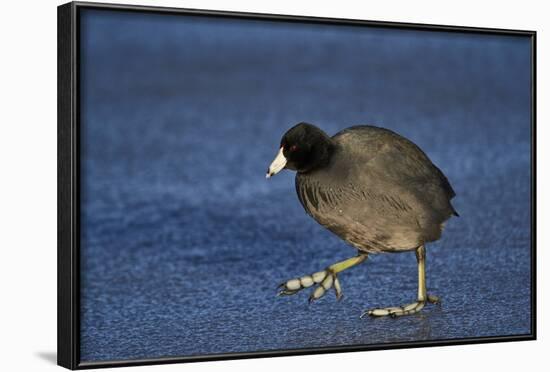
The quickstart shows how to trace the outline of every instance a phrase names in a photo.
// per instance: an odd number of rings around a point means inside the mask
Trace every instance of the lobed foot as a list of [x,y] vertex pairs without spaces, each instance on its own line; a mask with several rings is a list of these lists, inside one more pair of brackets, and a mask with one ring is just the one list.
[[367,315],[375,317],[389,316],[393,317],[397,317],[405,315],[409,315],[414,314],[422,310],[427,302],[435,304],[440,304],[440,299],[436,296],[428,295],[426,300],[420,300],[407,305],[395,307],[377,308],[366,311],[359,316],[362,318]]
[[309,298],[310,303],[324,296],[329,289],[334,288],[337,300],[339,300],[343,297],[341,286],[336,274],[331,269],[327,268],[327,269],[312,274],[289,280],[280,284],[278,287],[280,289],[277,296],[293,295],[303,289],[316,285],[318,286],[311,294]]

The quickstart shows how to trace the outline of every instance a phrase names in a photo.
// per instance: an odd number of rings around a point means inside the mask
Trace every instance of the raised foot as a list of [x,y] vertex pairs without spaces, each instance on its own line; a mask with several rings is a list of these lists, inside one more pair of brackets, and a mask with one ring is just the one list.
[[375,317],[389,316],[393,317],[397,317],[405,315],[409,315],[414,314],[422,310],[427,302],[434,304],[440,304],[440,299],[436,296],[432,295],[428,295],[426,300],[421,300],[411,303],[407,305],[394,307],[378,308],[368,310],[362,313],[360,317],[362,318],[367,315]]
[[341,286],[336,274],[331,269],[327,268],[327,269],[315,273],[310,275],[306,275],[298,278],[292,279],[282,283],[278,287],[279,291],[277,295],[278,296],[294,295],[301,290],[312,286],[317,285],[317,287],[311,294],[309,298],[310,303],[324,296],[329,289],[334,288],[337,300],[340,300],[343,296]]

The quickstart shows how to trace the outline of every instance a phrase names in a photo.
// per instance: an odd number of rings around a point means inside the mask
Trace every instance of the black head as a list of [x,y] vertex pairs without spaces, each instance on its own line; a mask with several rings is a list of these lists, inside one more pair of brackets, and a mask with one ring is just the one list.
[[320,168],[328,164],[334,146],[331,139],[327,134],[317,127],[311,124],[305,123],[300,123],[287,131],[281,140],[279,153],[271,165],[268,170],[267,177],[274,175],[284,168],[304,173]]

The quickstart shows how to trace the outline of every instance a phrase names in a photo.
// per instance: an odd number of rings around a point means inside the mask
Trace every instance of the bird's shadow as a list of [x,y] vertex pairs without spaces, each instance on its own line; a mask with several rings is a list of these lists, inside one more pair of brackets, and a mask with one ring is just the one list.
[[50,363],[57,365],[57,353],[52,351],[48,351],[44,352],[37,352],[36,355],[40,358]]

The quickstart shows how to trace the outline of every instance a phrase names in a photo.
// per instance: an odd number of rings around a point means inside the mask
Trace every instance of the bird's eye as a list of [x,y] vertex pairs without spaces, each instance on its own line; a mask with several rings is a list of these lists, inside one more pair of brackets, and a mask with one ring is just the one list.
[[298,148],[296,145],[292,145],[289,150],[292,152],[296,151]]

